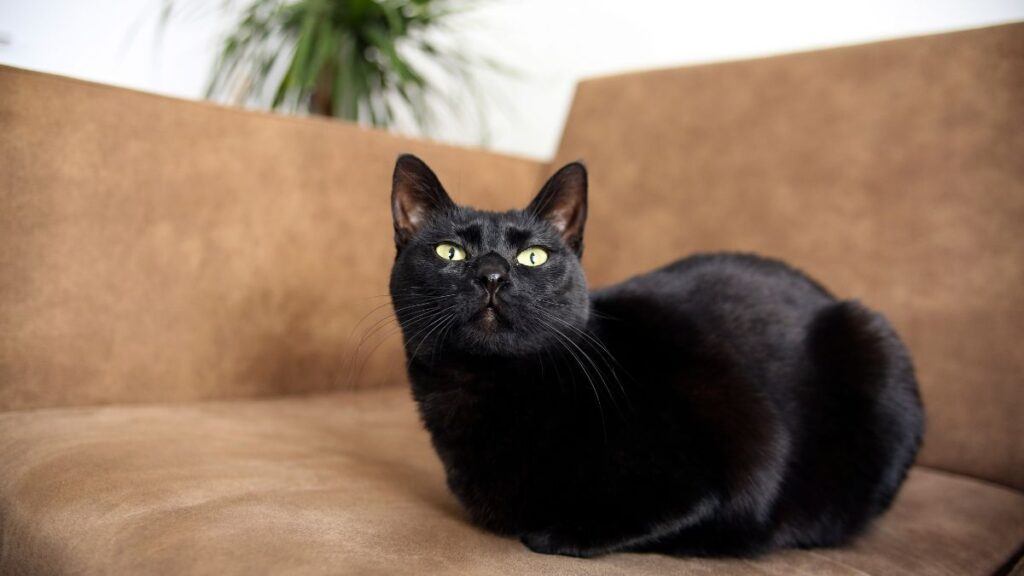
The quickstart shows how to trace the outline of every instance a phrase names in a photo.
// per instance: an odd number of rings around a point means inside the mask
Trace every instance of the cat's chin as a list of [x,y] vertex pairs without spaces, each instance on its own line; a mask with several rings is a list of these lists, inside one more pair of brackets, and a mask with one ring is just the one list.
[[527,353],[535,352],[540,347],[534,345],[529,335],[521,333],[498,312],[491,310],[482,310],[469,322],[460,327],[461,338],[453,339],[451,345],[460,348],[462,352],[483,356],[506,357],[517,357]]
[[486,306],[478,315],[477,321],[483,330],[488,332],[495,331],[501,328],[501,324],[503,321],[497,309],[492,306]]

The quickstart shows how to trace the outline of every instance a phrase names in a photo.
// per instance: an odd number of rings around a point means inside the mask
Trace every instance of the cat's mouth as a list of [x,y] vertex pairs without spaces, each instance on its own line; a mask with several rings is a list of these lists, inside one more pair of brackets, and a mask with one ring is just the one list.
[[503,316],[495,302],[491,301],[482,307],[480,311],[476,315],[477,320],[486,330],[495,330],[504,320]]

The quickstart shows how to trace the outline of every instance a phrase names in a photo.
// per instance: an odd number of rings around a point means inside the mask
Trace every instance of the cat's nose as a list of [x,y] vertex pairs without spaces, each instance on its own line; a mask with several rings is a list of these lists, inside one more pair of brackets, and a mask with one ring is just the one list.
[[499,255],[493,252],[479,258],[477,265],[477,282],[481,284],[492,297],[497,292],[500,287],[508,283],[509,264]]

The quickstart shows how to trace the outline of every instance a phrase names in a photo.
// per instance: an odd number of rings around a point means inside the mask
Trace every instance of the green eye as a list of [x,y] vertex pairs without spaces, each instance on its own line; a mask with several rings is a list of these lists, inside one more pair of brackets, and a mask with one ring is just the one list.
[[537,247],[531,247],[518,254],[517,261],[521,264],[533,267],[538,266],[546,262],[548,258],[548,254],[543,248]]
[[448,243],[441,243],[436,246],[435,251],[438,256],[445,260],[454,261],[466,260],[466,252],[461,247]]

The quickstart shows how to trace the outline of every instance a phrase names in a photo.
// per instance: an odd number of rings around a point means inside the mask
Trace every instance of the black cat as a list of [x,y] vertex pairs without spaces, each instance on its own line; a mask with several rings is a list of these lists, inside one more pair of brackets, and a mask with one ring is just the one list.
[[414,397],[446,471],[449,486],[476,523],[495,532],[518,536],[533,551],[583,557],[625,550],[701,555],[751,555],[775,548],[827,546],[846,542],[889,506],[917,452],[923,429],[923,413],[908,352],[885,318],[853,301],[838,301],[819,284],[782,262],[744,254],[700,254],[594,293],[588,293],[580,261],[587,202],[587,174],[582,164],[570,163],[555,174],[525,210],[491,214],[454,204],[430,168],[416,157],[400,156],[394,172],[392,203],[397,252],[390,283],[392,301],[403,332]]

